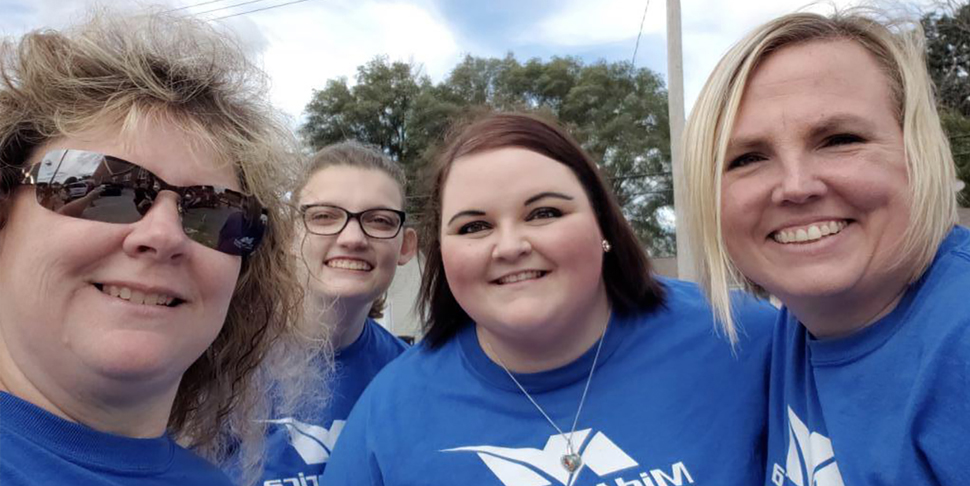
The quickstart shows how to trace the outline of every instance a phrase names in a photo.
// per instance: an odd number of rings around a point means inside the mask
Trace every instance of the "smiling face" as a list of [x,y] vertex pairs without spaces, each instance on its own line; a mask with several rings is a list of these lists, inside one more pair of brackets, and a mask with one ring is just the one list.
[[732,259],[745,276],[781,299],[816,336],[840,336],[863,326],[892,309],[906,284],[912,265],[899,265],[899,249],[910,218],[910,195],[901,129],[887,78],[873,57],[855,41],[813,41],[783,48],[767,57],[748,80],[725,159],[721,200],[723,236]]
[[[0,324],[0,373],[6,386],[33,403],[48,401],[62,406],[100,394],[119,400],[165,396],[171,402],[182,374],[214,340],[223,324],[241,266],[241,257],[228,255],[189,240],[182,228],[174,194],[163,192],[140,221],[130,224],[109,224],[68,217],[43,208],[37,203],[34,188],[26,185],[15,190],[8,217],[0,233],[0,307],[4,311]],[[147,123],[123,137],[116,128],[56,139],[38,148],[27,163],[36,164],[48,150],[71,148],[104,153],[133,161],[174,185],[215,185],[239,189],[231,168],[217,164],[215,155],[201,148],[189,149],[190,141],[176,129],[164,123]]]
[[440,239],[443,264],[449,286],[456,300],[492,342],[549,344],[567,338],[575,338],[587,345],[598,337],[610,310],[602,277],[603,248],[601,232],[589,200],[578,179],[566,165],[537,153],[519,148],[502,148],[457,158],[453,163],[443,187],[441,210],[442,218]]
[[[302,243],[302,254],[311,276],[310,288],[320,296],[368,305],[388,289],[393,279],[397,265],[404,265],[415,254],[416,236],[413,229],[405,228],[392,239],[371,238],[364,234],[357,219],[351,219],[340,233],[330,236],[306,234]],[[313,174],[301,193],[299,205],[322,204],[337,206],[356,213],[371,209],[381,208],[403,210],[404,203],[401,189],[391,176],[380,170],[344,165],[332,165]]]

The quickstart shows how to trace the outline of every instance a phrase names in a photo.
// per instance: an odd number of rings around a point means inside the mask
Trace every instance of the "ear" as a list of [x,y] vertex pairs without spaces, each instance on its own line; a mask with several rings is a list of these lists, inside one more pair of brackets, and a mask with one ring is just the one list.
[[404,265],[410,261],[417,253],[418,240],[416,230],[412,228],[405,228],[404,231],[403,241],[398,261],[399,266]]

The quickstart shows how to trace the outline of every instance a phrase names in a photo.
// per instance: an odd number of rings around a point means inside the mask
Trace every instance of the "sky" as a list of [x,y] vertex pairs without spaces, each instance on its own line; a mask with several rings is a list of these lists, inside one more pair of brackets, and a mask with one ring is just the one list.
[[[165,0],[150,3],[127,0],[102,0],[96,4],[124,10],[143,10],[155,5],[207,19],[239,37],[240,42],[271,77],[271,101],[297,125],[315,89],[322,89],[328,80],[345,76],[352,85],[358,67],[379,55],[416,64],[435,81],[443,80],[463,56],[502,57],[511,52],[521,61],[537,57],[546,61],[553,56],[577,56],[589,63],[599,60],[635,62],[635,66],[648,68],[666,77],[666,0],[204,0]],[[748,30],[778,15],[805,8],[806,0],[681,0],[685,102],[688,112],[711,70],[724,52]],[[12,37],[37,28],[62,28],[82,16],[95,3],[82,0],[0,0],[0,33]],[[836,0],[807,8],[816,11],[831,11],[830,4],[842,7],[857,4],[861,0]],[[644,28],[637,48],[637,40],[642,18]]]

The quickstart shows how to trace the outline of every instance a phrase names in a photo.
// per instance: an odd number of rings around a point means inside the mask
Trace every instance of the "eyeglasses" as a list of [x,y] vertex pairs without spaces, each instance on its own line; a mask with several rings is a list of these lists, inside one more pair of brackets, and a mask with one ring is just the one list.
[[244,256],[254,252],[263,238],[268,218],[266,212],[254,197],[216,186],[177,186],[169,184],[148,170],[133,163],[101,153],[70,149],[49,151],[37,165],[25,169],[22,184],[35,186],[37,202],[43,207],[60,214],[81,219],[106,223],[129,224],[139,221],[149,210],[160,192],[170,191],[178,194],[178,209],[184,233],[193,241],[226,254]]
[[317,235],[336,235],[343,231],[351,219],[357,219],[365,236],[377,239],[391,239],[398,235],[405,221],[406,213],[399,210],[380,208],[370,209],[356,213],[337,206],[322,204],[303,205],[301,209],[305,226],[308,232]]

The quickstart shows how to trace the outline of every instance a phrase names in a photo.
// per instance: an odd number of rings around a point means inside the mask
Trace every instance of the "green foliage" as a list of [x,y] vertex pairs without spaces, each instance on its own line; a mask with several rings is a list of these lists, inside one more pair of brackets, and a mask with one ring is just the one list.
[[323,90],[316,92],[306,109],[307,121],[300,131],[314,150],[348,137],[378,145],[404,165],[412,177],[429,160],[451,122],[473,110],[485,107],[501,110],[539,111],[558,118],[600,165],[618,197],[620,204],[647,248],[655,255],[671,255],[675,249],[673,229],[663,224],[659,217],[661,210],[673,206],[666,90],[658,75],[646,69],[636,69],[626,62],[585,64],[576,57],[554,57],[546,63],[536,58],[521,64],[511,53],[500,59],[466,56],[440,84],[434,84],[411,65],[379,57],[359,68],[355,85],[349,88],[346,79],[331,80]]
[[970,206],[970,118],[962,115],[953,110],[945,109],[941,111],[941,120],[943,127],[950,139],[951,148],[959,179],[965,182],[965,186],[958,197],[962,206]]
[[924,16],[922,22],[927,38],[927,64],[931,75],[937,88],[938,101],[942,106],[955,110],[964,116],[970,116],[970,3],[961,4],[952,1],[937,5],[937,10]]
[[937,89],[938,106],[942,124],[949,138],[959,178],[966,184],[960,195],[960,203],[965,206],[970,206],[970,3],[951,0],[938,3],[934,6],[935,10],[923,17],[922,22],[927,38],[927,63],[929,71]]

